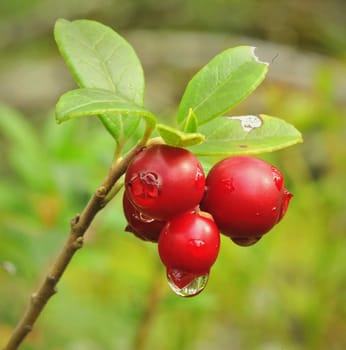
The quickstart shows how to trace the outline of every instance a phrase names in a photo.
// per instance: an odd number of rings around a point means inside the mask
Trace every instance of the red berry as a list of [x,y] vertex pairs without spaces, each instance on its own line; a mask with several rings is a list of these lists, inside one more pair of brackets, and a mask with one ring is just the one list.
[[207,274],[214,263],[218,255],[220,244],[220,237],[218,228],[210,215],[201,213],[189,212],[173,218],[166,223],[161,232],[158,243],[158,249],[161,260],[168,270],[176,270],[191,274],[194,276]]
[[285,213],[292,195],[284,188],[284,180],[280,171],[266,162],[257,158],[248,156],[239,156],[225,159],[215,165],[208,174],[206,182],[206,193],[201,205],[201,209],[210,212],[219,228],[222,233],[230,237],[239,245],[250,245],[256,243],[262,235],[269,231],[273,226],[281,220]]
[[123,211],[129,225],[126,227],[126,231],[131,232],[136,236],[141,239],[147,241],[157,242],[161,230],[165,224],[165,222],[154,219],[144,215],[135,207],[132,204],[127,197],[126,192],[124,192],[123,199]]
[[136,206],[141,213],[153,218],[164,221],[174,216],[194,209],[199,203],[202,198],[205,187],[205,176],[201,165],[196,157],[190,152],[184,149],[165,145],[155,145],[140,151],[130,164],[127,170],[125,180],[126,191],[130,201]]
[[245,247],[250,246],[258,242],[261,238],[261,236],[256,237],[252,237],[251,236],[247,237],[230,237],[233,242],[240,246],[244,246]]

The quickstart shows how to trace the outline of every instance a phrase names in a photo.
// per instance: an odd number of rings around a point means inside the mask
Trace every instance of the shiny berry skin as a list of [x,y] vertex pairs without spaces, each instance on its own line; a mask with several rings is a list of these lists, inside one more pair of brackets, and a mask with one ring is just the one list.
[[225,159],[216,164],[210,171],[207,177],[206,184],[206,193],[201,204],[201,209],[211,213],[221,232],[230,237],[236,244],[247,246],[255,243],[276,224],[280,221],[285,214],[290,200],[292,196],[284,187],[284,180],[280,171],[270,164],[258,158],[247,156],[238,156]]
[[167,222],[161,232],[158,243],[158,249],[161,260],[166,267],[168,271],[172,269],[196,275],[207,274],[217,258],[220,246],[220,236],[218,228],[210,215],[205,213],[188,212],[173,218]]
[[230,236],[231,240],[236,244],[240,246],[244,246],[245,247],[253,245],[258,242],[261,238],[263,236],[258,236],[254,237],[250,236],[246,237],[247,236],[241,237],[234,237]]
[[153,218],[164,221],[174,216],[194,209],[199,203],[203,196],[205,188],[205,177],[203,169],[199,161],[192,153],[187,150],[166,145],[154,145],[139,152],[130,164],[126,172],[125,181],[126,191],[129,199],[138,209],[142,213]]
[[150,218],[144,215],[131,203],[127,197],[126,193],[124,191],[123,198],[123,209],[125,217],[129,225],[126,227],[126,231],[131,232],[136,236],[141,239],[146,241],[157,242],[161,230],[165,224],[165,222]]

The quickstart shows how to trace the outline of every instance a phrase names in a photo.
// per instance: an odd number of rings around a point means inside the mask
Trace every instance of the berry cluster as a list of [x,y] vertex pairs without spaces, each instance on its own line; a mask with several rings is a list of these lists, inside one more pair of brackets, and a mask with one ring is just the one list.
[[195,295],[202,291],[206,284],[210,270],[217,258],[220,246],[220,233],[229,236],[237,245],[248,246],[254,244],[277,223],[283,218],[292,195],[285,189],[283,177],[278,169],[258,158],[247,156],[238,156],[225,159],[214,165],[206,178],[199,160],[188,150],[165,145],[157,145],[142,149],[130,164],[126,172],[123,205],[124,213],[128,223],[127,229],[141,239],[158,243],[158,250],[161,260],[166,267],[168,280],[171,287],[178,295],[187,296]]

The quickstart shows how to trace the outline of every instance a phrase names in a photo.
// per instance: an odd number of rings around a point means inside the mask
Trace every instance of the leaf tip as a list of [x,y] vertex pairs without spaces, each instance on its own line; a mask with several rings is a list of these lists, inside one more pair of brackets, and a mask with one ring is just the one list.
[[255,52],[257,48],[258,47],[252,46],[251,48],[251,52],[255,61],[261,64],[263,64],[269,66],[269,62],[263,61],[257,56]]
[[63,18],[60,18],[56,19],[54,26],[55,31],[59,26],[60,26],[65,24],[69,22],[69,21]]

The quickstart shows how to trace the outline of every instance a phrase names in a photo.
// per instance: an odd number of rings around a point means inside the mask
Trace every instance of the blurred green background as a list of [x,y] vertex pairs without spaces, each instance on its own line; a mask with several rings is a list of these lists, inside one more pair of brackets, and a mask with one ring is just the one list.
[[125,222],[121,212],[120,197],[115,199],[97,218],[87,234],[85,246],[75,257],[59,285],[59,292],[49,303],[21,350],[91,350],[118,349],[203,350],[212,349],[267,350],[346,349],[346,343],[346,113],[346,2],[342,0],[271,1],[237,0],[145,1],[89,0],[0,0],[0,348],[5,341],[66,238],[70,219],[83,208],[90,195],[104,177],[113,154],[113,142],[97,120],[91,118],[56,126],[54,119],[54,105],[61,93],[75,86],[51,36],[55,20],[60,17],[69,19],[86,18],[99,20],[123,34],[135,48],[143,63],[147,82],[146,104],[162,118],[171,118],[186,84],[195,72],[213,56],[227,47],[245,44],[257,46],[259,57],[271,62],[268,78],[251,96],[234,110],[233,114],[264,113],[281,117],[295,125],[304,135],[304,144],[263,156],[281,169],[285,175],[287,187],[295,194],[285,219],[257,244],[244,249],[223,238],[220,256],[212,271],[206,290],[196,298],[186,299],[177,297],[169,290],[154,244],[142,242],[123,230]]

